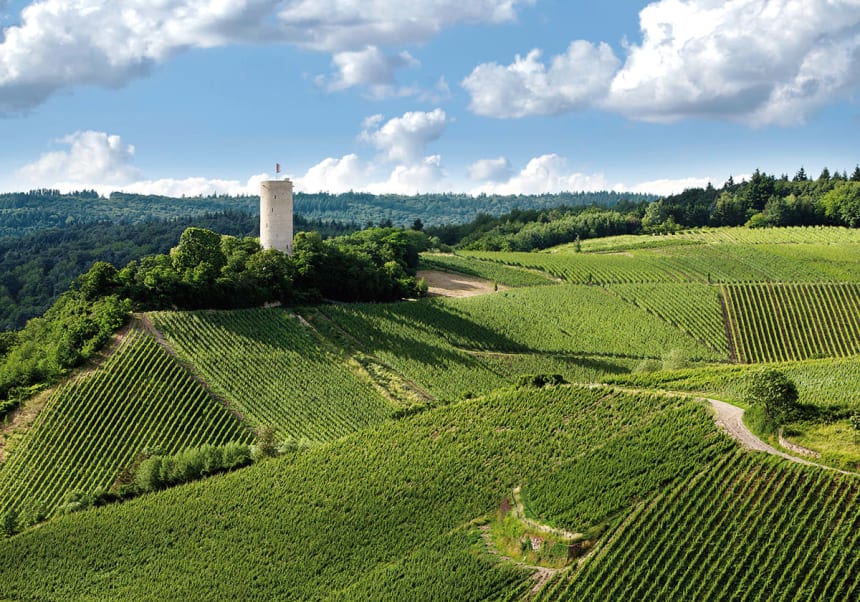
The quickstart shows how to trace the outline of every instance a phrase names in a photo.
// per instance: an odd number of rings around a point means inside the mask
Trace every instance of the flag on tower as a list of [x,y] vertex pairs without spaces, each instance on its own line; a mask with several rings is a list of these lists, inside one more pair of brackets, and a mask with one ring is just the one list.
[[281,170],[280,165],[280,163],[276,163],[276,173],[278,173],[279,174]]

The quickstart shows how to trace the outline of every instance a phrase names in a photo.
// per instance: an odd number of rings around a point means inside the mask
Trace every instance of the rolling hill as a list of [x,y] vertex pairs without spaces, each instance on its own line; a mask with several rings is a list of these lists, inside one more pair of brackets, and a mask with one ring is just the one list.
[[[0,543],[0,600],[366,600],[370,599],[545,600],[760,600],[857,599],[860,549],[857,532],[860,449],[851,438],[849,416],[860,409],[857,292],[860,238],[845,229],[800,228],[763,231],[723,229],[659,237],[618,237],[528,254],[472,252],[459,256],[428,255],[424,267],[459,272],[512,287],[476,297],[427,299],[390,304],[327,304],[310,307],[150,313],[140,316],[108,359],[44,395],[44,406],[29,429],[11,424],[7,461],[0,466],[0,514],[43,512],[53,518]],[[308,444],[237,471],[69,515],[58,511],[65,497],[110,487],[144,449],[157,446],[170,453],[207,444],[250,443],[259,427],[272,427],[280,440]],[[779,369],[797,384],[802,410],[784,426],[784,436],[820,454],[812,466],[746,449],[720,429],[704,396],[745,404],[745,378],[765,365]]]

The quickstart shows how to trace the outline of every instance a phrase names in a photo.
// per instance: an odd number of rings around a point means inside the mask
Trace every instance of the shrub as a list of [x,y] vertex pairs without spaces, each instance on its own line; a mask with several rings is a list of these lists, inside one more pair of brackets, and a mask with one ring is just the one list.
[[[789,420],[797,407],[798,392],[794,383],[781,372],[772,368],[768,368],[752,373],[746,381],[746,398],[754,410],[751,419],[758,420],[767,432]],[[759,412],[763,416],[756,416]]]
[[561,374],[526,374],[518,377],[515,386],[518,388],[525,388],[529,387],[540,388],[547,386],[566,384],[567,382]]
[[0,519],[0,531],[7,537],[11,537],[18,532],[18,515],[16,511],[10,508],[4,513]]

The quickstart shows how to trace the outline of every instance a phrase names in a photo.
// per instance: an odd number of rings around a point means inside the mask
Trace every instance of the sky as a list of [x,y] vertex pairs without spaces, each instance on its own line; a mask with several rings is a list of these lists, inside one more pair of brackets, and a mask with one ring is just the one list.
[[289,175],[298,191],[401,193],[445,192],[527,194],[606,189],[667,194],[691,187],[746,177],[755,170],[792,175],[802,166],[814,176],[823,168],[851,171],[859,162],[860,0],[409,0],[0,0],[0,192],[42,188],[115,190],[166,195],[257,194],[260,180]]

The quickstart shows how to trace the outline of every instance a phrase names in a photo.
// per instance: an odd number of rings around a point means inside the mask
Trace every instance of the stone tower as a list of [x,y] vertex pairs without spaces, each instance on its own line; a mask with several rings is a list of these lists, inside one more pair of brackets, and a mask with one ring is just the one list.
[[292,183],[289,179],[279,180],[262,181],[260,192],[260,244],[263,249],[276,249],[291,256],[293,249],[293,198]]

